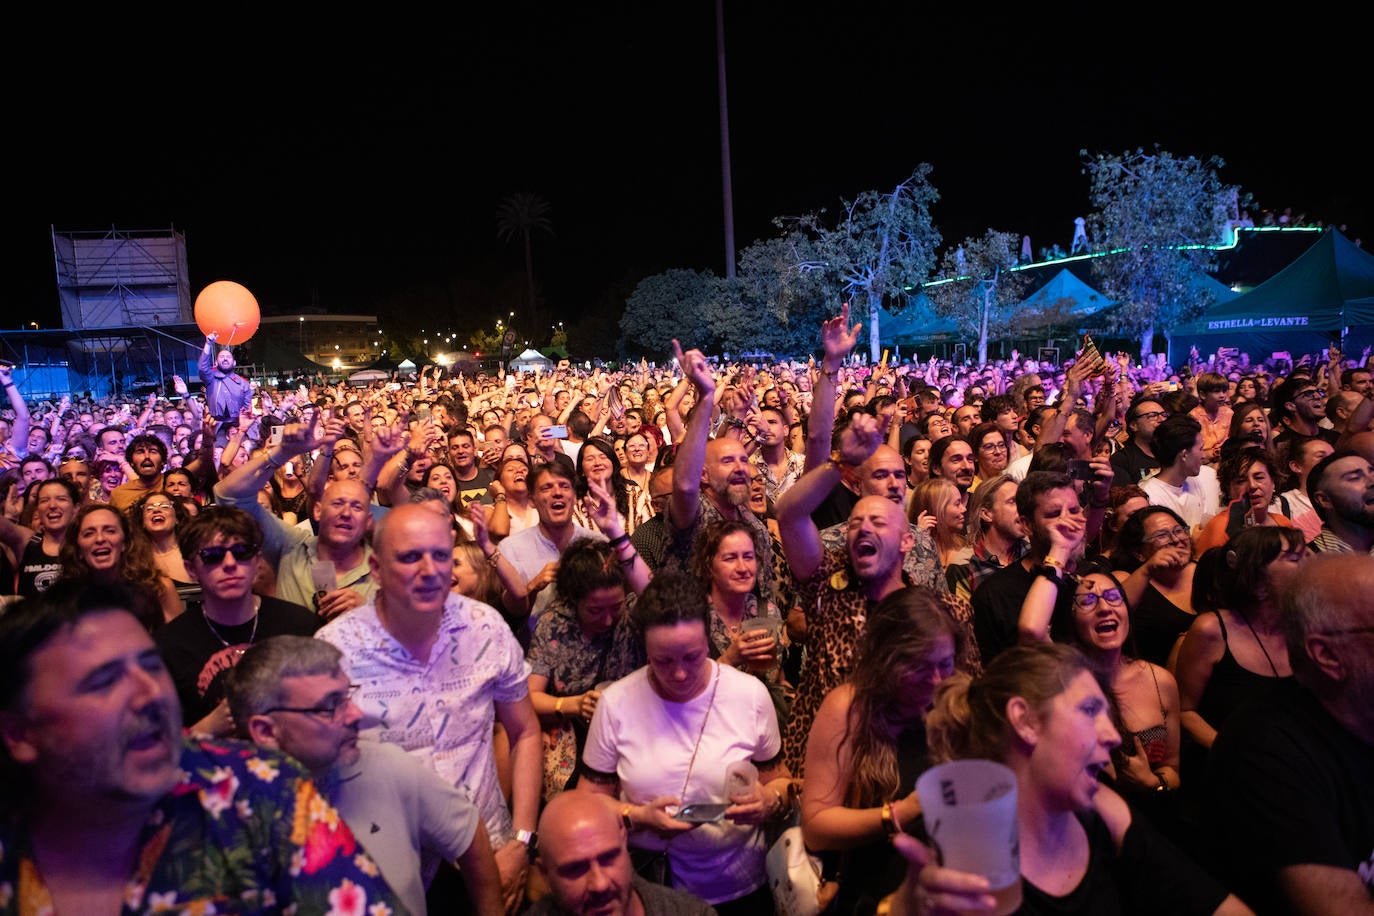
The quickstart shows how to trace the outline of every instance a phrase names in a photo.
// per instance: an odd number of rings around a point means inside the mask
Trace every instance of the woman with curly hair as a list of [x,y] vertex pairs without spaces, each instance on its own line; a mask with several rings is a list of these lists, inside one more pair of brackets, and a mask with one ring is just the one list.
[[128,510],[132,540],[146,542],[158,570],[171,580],[183,602],[199,598],[200,588],[187,568],[178,543],[178,532],[184,529],[192,517],[182,501],[158,490],[142,495]]
[[773,699],[780,727],[785,726],[790,705],[791,689],[784,679],[781,664],[783,653],[783,616],[770,595],[760,595],[758,560],[760,552],[754,529],[740,520],[722,520],[707,527],[695,545],[690,560],[691,571],[707,590],[710,612],[708,633],[711,645],[711,657],[726,665],[753,673],[763,681]]
[[546,801],[565,789],[574,772],[603,686],[640,668],[646,661],[641,639],[630,622],[630,612],[647,579],[635,571],[648,572],[637,564],[628,570],[617,560],[615,548],[604,542],[585,538],[574,541],[562,554],[555,580],[558,597],[537,622],[527,655],[532,670],[528,680],[531,701],[541,721],[544,741],[544,797]]
[[61,548],[62,580],[75,579],[99,585],[123,582],[141,590],[149,600],[141,622],[151,631],[179,615],[184,608],[171,579],[159,570],[153,559],[151,541],[134,537],[127,517],[107,504],[89,504],[80,508],[68,529]]
[[930,765],[925,719],[938,683],[953,674],[962,633],[931,590],[909,586],[887,595],[872,611],[849,679],[825,697],[813,723],[806,746],[806,778],[802,792],[802,824],[806,846],[815,852],[837,852],[839,880],[839,891],[830,913],[872,913],[880,899],[899,885],[905,872],[905,860],[891,847],[891,836],[915,824],[922,810],[914,788],[917,777]]

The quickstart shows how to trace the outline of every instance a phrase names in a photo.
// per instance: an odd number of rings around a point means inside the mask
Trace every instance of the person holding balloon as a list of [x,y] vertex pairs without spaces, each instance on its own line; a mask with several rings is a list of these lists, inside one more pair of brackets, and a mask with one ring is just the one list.
[[[199,374],[204,385],[207,411],[221,425],[217,444],[222,446],[227,439],[228,433],[243,412],[250,408],[253,394],[249,381],[235,372],[236,362],[228,345],[245,342],[256,332],[260,319],[260,311],[255,298],[245,287],[231,281],[216,281],[202,290],[195,303],[195,317],[200,328],[206,335],[206,341],[198,362]],[[222,335],[226,345],[215,354],[215,345]]]

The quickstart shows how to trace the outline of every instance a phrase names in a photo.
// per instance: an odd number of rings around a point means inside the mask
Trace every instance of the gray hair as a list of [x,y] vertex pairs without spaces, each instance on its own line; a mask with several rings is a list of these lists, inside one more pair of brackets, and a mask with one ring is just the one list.
[[324,640],[304,636],[280,635],[263,640],[251,646],[226,676],[225,691],[232,716],[240,736],[246,737],[248,720],[286,702],[282,683],[285,678],[335,674],[341,670],[342,651]]
[[1281,595],[1282,621],[1288,653],[1294,677],[1300,684],[1319,696],[1330,692],[1335,687],[1317,666],[1307,652],[1306,640],[1309,635],[1333,632],[1360,622],[1358,611],[1366,605],[1374,591],[1374,559],[1356,554],[1317,553],[1306,558],[1301,565],[1301,580],[1293,580]]

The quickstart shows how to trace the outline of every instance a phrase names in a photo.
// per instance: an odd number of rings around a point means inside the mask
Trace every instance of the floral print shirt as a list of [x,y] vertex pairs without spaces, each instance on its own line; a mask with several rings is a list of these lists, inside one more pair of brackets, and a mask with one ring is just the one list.
[[627,595],[623,614],[610,631],[593,636],[585,635],[573,609],[561,598],[557,599],[537,624],[527,656],[531,674],[546,677],[548,682],[545,692],[556,697],[579,695],[593,689],[599,682],[617,680],[644,665],[646,661],[642,640],[630,622],[629,615],[637,596],[632,592]]
[[[155,807],[140,836],[136,868],[125,889],[122,916],[137,914],[327,914],[331,916],[389,916],[406,912],[354,835],[299,765],[285,755],[242,742],[186,740],[181,756],[182,780]],[[27,835],[17,823],[0,826],[0,915],[45,916],[54,912],[52,900],[29,850]]]

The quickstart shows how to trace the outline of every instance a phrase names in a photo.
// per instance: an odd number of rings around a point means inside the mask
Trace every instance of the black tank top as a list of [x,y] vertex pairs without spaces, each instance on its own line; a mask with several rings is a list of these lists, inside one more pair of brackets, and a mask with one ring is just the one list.
[[61,558],[50,557],[43,552],[43,538],[41,534],[35,534],[28,543],[21,558],[17,578],[17,594],[26,597],[34,597],[50,588],[61,576]]

